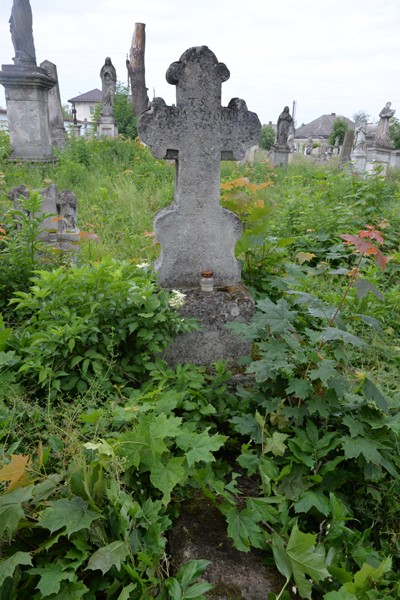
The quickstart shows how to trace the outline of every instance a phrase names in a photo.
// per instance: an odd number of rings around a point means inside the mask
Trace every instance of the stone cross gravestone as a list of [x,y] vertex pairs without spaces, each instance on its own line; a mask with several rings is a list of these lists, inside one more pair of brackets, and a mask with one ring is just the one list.
[[236,215],[220,206],[220,160],[242,160],[248,147],[258,143],[261,129],[261,124],[256,114],[247,110],[246,102],[238,98],[231,99],[227,107],[221,107],[221,84],[229,78],[230,74],[225,64],[219,62],[213,52],[206,46],[189,48],[177,62],[172,63],[165,76],[169,83],[176,86],[176,106],[167,106],[162,98],[155,98],[149,110],[141,115],[138,125],[140,139],[150,146],[155,157],[176,160],[176,176],[174,202],[156,215],[154,223],[155,237],[161,245],[161,253],[155,264],[160,284],[165,287],[185,289],[200,286],[200,272],[213,271],[216,287],[240,283],[240,268],[234,254],[235,244],[241,235],[242,227],[240,220]]

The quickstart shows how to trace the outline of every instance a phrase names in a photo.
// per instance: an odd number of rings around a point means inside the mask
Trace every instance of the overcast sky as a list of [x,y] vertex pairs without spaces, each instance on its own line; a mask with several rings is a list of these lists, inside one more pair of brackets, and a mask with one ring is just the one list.
[[[363,111],[376,121],[383,106],[390,100],[400,119],[400,0],[241,0],[30,0],[33,13],[33,31],[38,64],[47,59],[57,65],[62,102],[94,88],[102,88],[99,73],[106,56],[110,56],[117,71],[118,80],[126,83],[127,73],[125,64],[136,22],[146,23],[146,80],[150,98],[161,95],[168,104],[175,103],[175,88],[165,81],[165,70],[191,46],[207,45],[230,70],[230,79],[222,85],[222,103],[225,107],[233,96],[245,99],[249,109],[257,113],[262,123],[274,122],[286,104],[291,108],[296,101],[296,125],[307,123],[324,114],[334,113],[351,118],[356,112]],[[14,54],[8,22],[13,0],[0,0],[0,64],[11,64]],[[0,106],[5,107],[4,87],[0,84]]]

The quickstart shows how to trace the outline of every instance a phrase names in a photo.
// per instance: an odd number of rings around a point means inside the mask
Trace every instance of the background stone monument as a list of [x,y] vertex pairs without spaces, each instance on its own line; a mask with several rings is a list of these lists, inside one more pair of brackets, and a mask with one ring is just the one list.
[[97,136],[100,138],[104,136],[109,137],[116,137],[118,134],[118,128],[114,116],[114,102],[117,77],[115,68],[112,63],[110,57],[106,57],[105,62],[100,72],[100,77],[102,81],[102,97],[100,113],[100,117],[97,130]]
[[55,64],[47,60],[46,60],[39,64],[48,74],[53,79],[57,81],[57,84],[48,91],[48,103],[49,121],[51,141],[53,147],[63,149],[66,144],[67,136],[64,124],[64,119],[62,111],[61,97],[58,82],[57,68]]
[[381,174],[385,177],[388,167],[391,162],[392,154],[394,151],[394,147],[389,138],[389,121],[391,117],[393,117],[396,111],[391,108],[391,102],[387,102],[385,106],[381,111],[379,115],[380,119],[376,131],[374,142],[367,150],[366,169],[366,173],[373,173],[378,166],[381,170]]
[[[77,226],[77,212],[78,204],[76,194],[69,190],[63,190],[59,192],[56,184],[52,184],[40,190],[40,195],[42,201],[40,211],[36,216],[45,216],[40,225],[41,230],[40,239],[44,242],[48,243],[59,249],[68,250],[77,250],[81,240],[80,231]],[[31,193],[25,185],[21,185],[8,191],[8,197],[13,203],[14,210],[21,210],[21,198],[29,199]]]
[[289,112],[289,107],[285,106],[281,114],[279,115],[277,123],[277,131],[275,143],[272,145],[270,153],[271,157],[271,161],[274,166],[279,166],[285,168],[287,167],[289,155],[291,149],[288,142],[289,135],[294,128],[293,119]]
[[3,65],[0,74],[0,83],[4,86],[10,135],[11,153],[11,159],[21,161],[45,161],[54,160],[52,153],[48,108],[48,91],[57,84],[57,80],[50,76],[46,70],[36,65],[36,57],[32,29],[32,13],[29,0],[14,0],[10,21],[10,30],[15,52],[14,65]]
[[163,99],[157,98],[152,102],[150,110],[142,114],[138,123],[138,130],[141,140],[150,146],[156,158],[174,159],[176,163],[175,193],[173,203],[158,213],[154,221],[155,236],[161,245],[161,253],[155,264],[160,284],[165,287],[185,290],[186,302],[181,311],[184,315],[196,317],[200,322],[202,331],[180,336],[169,349],[165,357],[170,363],[191,361],[200,364],[207,364],[219,359],[234,360],[249,351],[248,345],[229,332],[224,324],[233,320],[246,321],[251,318],[254,304],[247,291],[241,284],[240,266],[235,257],[235,244],[241,235],[242,225],[238,216],[220,206],[220,160],[242,160],[247,148],[259,143],[261,124],[256,114],[248,111],[245,101],[234,97],[225,108],[221,106],[221,84],[229,78],[229,69],[205,46],[189,48],[177,62],[172,63],[166,74],[167,81],[176,87],[176,106],[167,106]]

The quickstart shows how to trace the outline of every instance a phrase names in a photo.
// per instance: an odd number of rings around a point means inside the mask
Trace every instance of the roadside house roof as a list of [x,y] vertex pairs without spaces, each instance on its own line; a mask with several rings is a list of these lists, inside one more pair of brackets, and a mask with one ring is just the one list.
[[336,115],[336,113],[323,115],[309,123],[296,129],[295,138],[317,138],[319,137],[328,138],[332,130],[334,121],[340,118],[346,121],[349,129],[354,129],[355,125],[353,121],[341,115]]
[[89,91],[72,98],[67,101],[70,102],[86,102],[90,103],[97,102],[101,101],[102,97],[102,93],[99,89],[95,88],[95,89]]

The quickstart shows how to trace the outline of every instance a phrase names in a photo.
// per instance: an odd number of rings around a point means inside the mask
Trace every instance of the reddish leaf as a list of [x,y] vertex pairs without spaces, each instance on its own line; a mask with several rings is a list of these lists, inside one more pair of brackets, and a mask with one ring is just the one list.
[[339,235],[343,240],[349,244],[354,245],[356,249],[362,254],[365,254],[370,248],[373,244],[369,240],[363,239],[356,235],[346,234]]
[[374,257],[376,262],[383,272],[385,271],[387,264],[390,258],[384,255],[378,250]]
[[[384,240],[381,232],[372,228],[369,230],[364,230],[359,232],[359,237],[364,238],[374,239],[379,243],[383,244]],[[366,227],[370,227],[372,226],[368,226]]]

